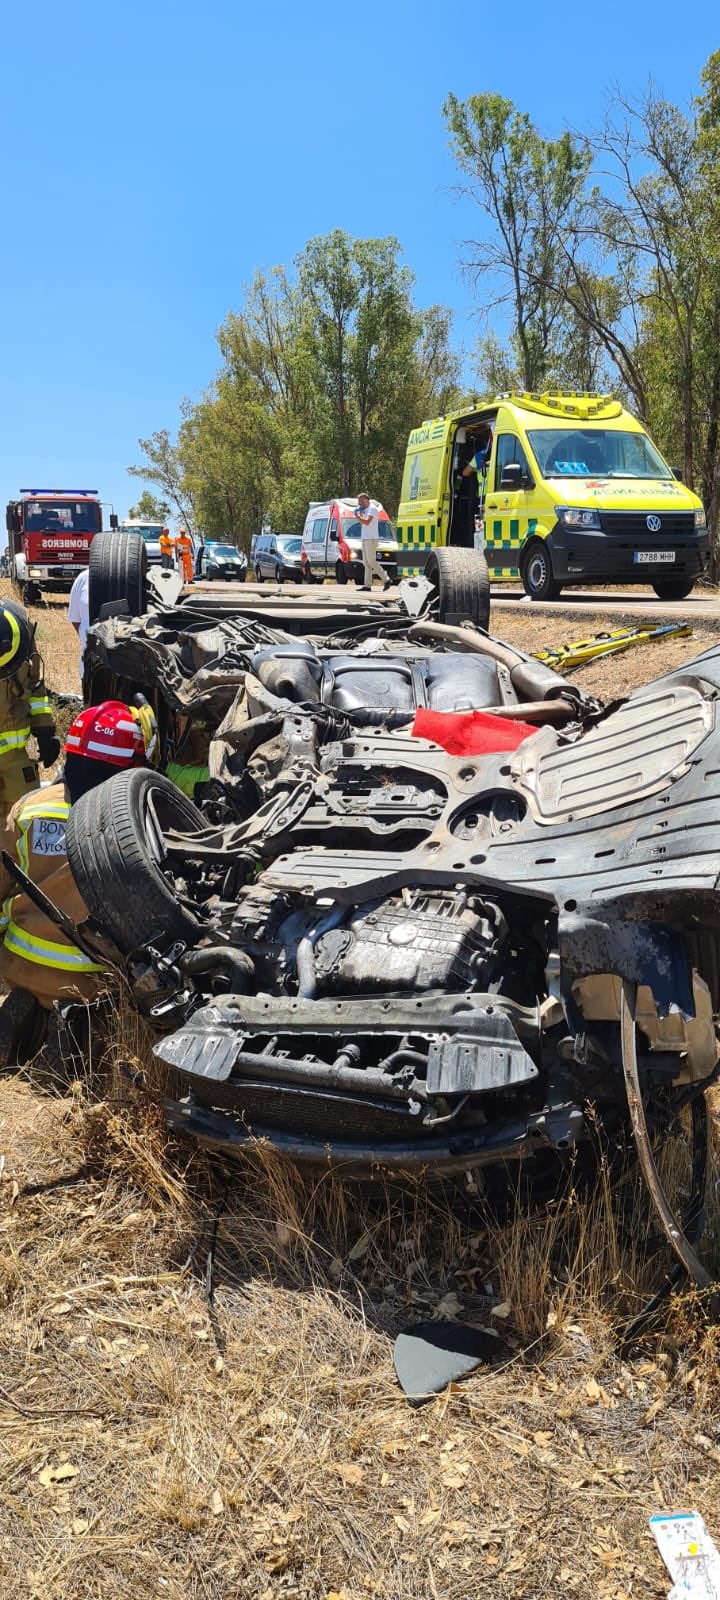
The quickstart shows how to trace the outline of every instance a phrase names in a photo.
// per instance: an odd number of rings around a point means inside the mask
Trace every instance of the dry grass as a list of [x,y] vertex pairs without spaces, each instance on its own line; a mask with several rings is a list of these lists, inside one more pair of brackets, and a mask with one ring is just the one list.
[[[134,1600],[304,1596],[519,1597],[583,1593],[590,1584],[604,1600],[665,1594],[668,1585],[647,1534],[646,1517],[659,1506],[695,1505],[712,1525],[720,1482],[715,1329],[700,1333],[690,1305],[674,1308],[682,1342],[663,1335],[626,1362],[612,1348],[613,1287],[599,1282],[609,1254],[602,1208],[595,1201],[579,1220],[558,1212],[517,1220],[493,1234],[421,1183],[373,1197],[353,1194],[327,1174],[307,1177],[261,1153],[239,1168],[229,1189],[201,1157],[169,1147],[159,1115],[144,1102],[41,1099],[17,1081],[0,1089],[0,1136],[4,1152],[0,1338],[7,1354],[0,1392],[0,1591],[21,1600]],[[495,1294],[514,1295],[502,1363],[416,1412],[408,1408],[393,1379],[390,1334],[405,1322],[457,1312],[467,1321],[487,1324],[482,1287],[489,1281]],[[215,1237],[214,1302],[208,1303],[203,1273]],[[560,1235],[575,1239],[568,1259]]]
[[[630,689],[667,673],[720,642],[720,628],[694,623],[691,637],[651,641],[616,655],[598,659],[573,672],[572,679],[588,692],[607,702],[628,693]],[[498,636],[529,652],[568,643],[600,633],[638,625],[638,615],[593,616],[565,618],[540,615],[529,606],[497,602],[493,607],[492,627]],[[686,621],[679,607],[677,621]],[[654,626],[657,619],[648,619],[648,626]]]
[[[37,624],[37,644],[45,663],[47,678],[55,694],[80,693],[79,664],[79,648],[77,634],[67,620],[68,595],[51,596],[40,606],[27,607],[31,619]],[[0,597],[13,597],[13,587],[9,580],[0,579]]]
[[[16,1600],[331,1600],[427,1600],[529,1600],[593,1592],[601,1600],[660,1599],[670,1587],[645,1522],[657,1508],[696,1507],[717,1534],[720,1446],[716,1329],[705,1324],[691,1297],[676,1299],[659,1331],[625,1358],[617,1347],[616,1327],[659,1273],[645,1255],[647,1212],[624,1209],[622,1231],[606,1175],[588,1198],[576,1190],[542,1213],[517,1212],[509,1223],[488,1222],[424,1182],[363,1193],[324,1173],[308,1176],[260,1151],[229,1173],[168,1140],[159,1109],[130,1085],[148,1055],[141,1027],[121,1017],[109,1071],[62,1100],[43,1097],[19,1080],[0,1083],[0,1593]],[[391,1336],[406,1323],[448,1315],[501,1332],[501,1362],[416,1412],[403,1399],[392,1373]],[[75,645],[63,615],[42,615],[49,682],[63,688]],[[627,686],[669,666],[668,647],[649,646],[616,662]],[[63,667],[56,666],[51,637],[65,629]],[[524,616],[512,635],[533,648]],[[508,1308],[507,1316],[489,1316],[488,1295]],[[214,1255],[214,1297],[207,1298],[206,1269]],[[702,647],[697,635],[684,643],[685,659]]]

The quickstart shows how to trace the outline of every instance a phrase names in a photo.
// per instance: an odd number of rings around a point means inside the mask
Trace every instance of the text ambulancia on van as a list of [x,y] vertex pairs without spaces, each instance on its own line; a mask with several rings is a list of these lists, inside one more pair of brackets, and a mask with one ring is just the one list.
[[422,567],[432,546],[447,545],[484,548],[492,580],[521,579],[529,597],[552,600],[566,586],[593,583],[650,583],[661,600],[683,599],[707,569],[710,543],[702,504],[666,463],[640,423],[612,397],[563,392],[521,393],[503,395],[422,424],[409,437],[397,525],[400,567]]

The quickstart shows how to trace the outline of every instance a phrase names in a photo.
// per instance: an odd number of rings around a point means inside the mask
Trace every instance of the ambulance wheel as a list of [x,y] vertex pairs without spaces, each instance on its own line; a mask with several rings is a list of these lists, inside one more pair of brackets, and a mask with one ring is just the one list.
[[126,602],[130,616],[142,616],[147,609],[147,549],[141,536],[137,534],[121,534],[114,532],[96,535],[90,547],[89,572],[89,619],[91,623],[99,620],[102,606]]
[[176,940],[192,946],[203,933],[203,924],[186,901],[187,890],[175,885],[173,874],[178,862],[178,876],[182,878],[182,857],[167,854],[164,841],[169,830],[188,836],[205,830],[207,823],[195,805],[167,778],[147,768],[126,769],[81,797],[71,809],[66,830],[67,855],[72,874],[91,915],[124,955],[150,942],[165,948]]
[[343,561],[338,560],[336,564],[335,573],[336,580],[338,584],[343,585],[347,583],[347,572]]
[[695,580],[677,579],[668,579],[654,582],[653,587],[658,599],[665,601],[680,601],[688,597],[694,588]]
[[561,586],[553,577],[550,554],[543,541],[535,540],[529,546],[522,559],[521,574],[525,593],[532,599],[540,601],[554,600],[561,594]]
[[490,593],[488,567],[483,552],[450,546],[436,548],[429,557],[425,569],[425,576],[436,592],[437,617],[440,622],[457,623],[468,620],[487,632],[490,618]]

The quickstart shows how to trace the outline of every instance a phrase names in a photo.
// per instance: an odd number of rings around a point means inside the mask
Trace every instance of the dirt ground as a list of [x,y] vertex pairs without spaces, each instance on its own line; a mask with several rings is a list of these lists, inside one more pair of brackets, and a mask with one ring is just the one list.
[[[717,1376],[718,1331],[689,1297],[678,1297],[657,1329],[627,1351],[618,1342],[620,1323],[658,1279],[658,1264],[644,1259],[648,1217],[621,1238],[606,1183],[587,1197],[574,1192],[547,1212],[496,1225],[426,1183],[362,1194],[324,1173],[307,1177],[260,1154],[227,1173],[166,1138],[160,1111],[132,1085],[148,1061],[145,1043],[121,1016],[107,1069],[61,1098],[41,1095],[19,1077],[0,1083],[0,1594],[18,1600],[363,1600],[530,1600],[593,1593],[600,1600],[661,1600],[671,1586],[646,1525],[655,1510],[698,1509],[720,1542],[720,1403]],[[454,1317],[495,1332],[499,1361],[420,1409],[409,1408],[391,1367],[393,1335],[413,1320]],[[649,645],[584,670],[576,680],[608,700],[707,648],[718,636],[698,629],[691,640]],[[77,643],[58,605],[40,613],[40,638],[51,688],[73,691]],[[547,643],[547,623],[524,613],[494,620],[495,631],[531,650]],[[720,1258],[715,1215],[707,1247]]]
[[[720,627],[694,625],[690,637],[659,639],[642,643],[620,653],[596,660],[572,672],[572,679],[590,693],[607,703],[626,694],[634,688],[679,666],[720,642]],[[585,621],[542,616],[516,604],[492,606],[491,627],[496,635],[531,653],[545,649],[550,649],[627,627],[637,627],[637,617],[594,617]]]

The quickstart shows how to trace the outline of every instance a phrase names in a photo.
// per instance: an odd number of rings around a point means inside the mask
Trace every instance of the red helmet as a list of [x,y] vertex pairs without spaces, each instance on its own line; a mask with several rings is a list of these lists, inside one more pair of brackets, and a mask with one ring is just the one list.
[[70,726],[66,739],[65,754],[82,756],[121,768],[142,764],[145,760],[145,745],[142,731],[127,705],[119,701],[109,700],[98,705],[86,708],[79,713]]

